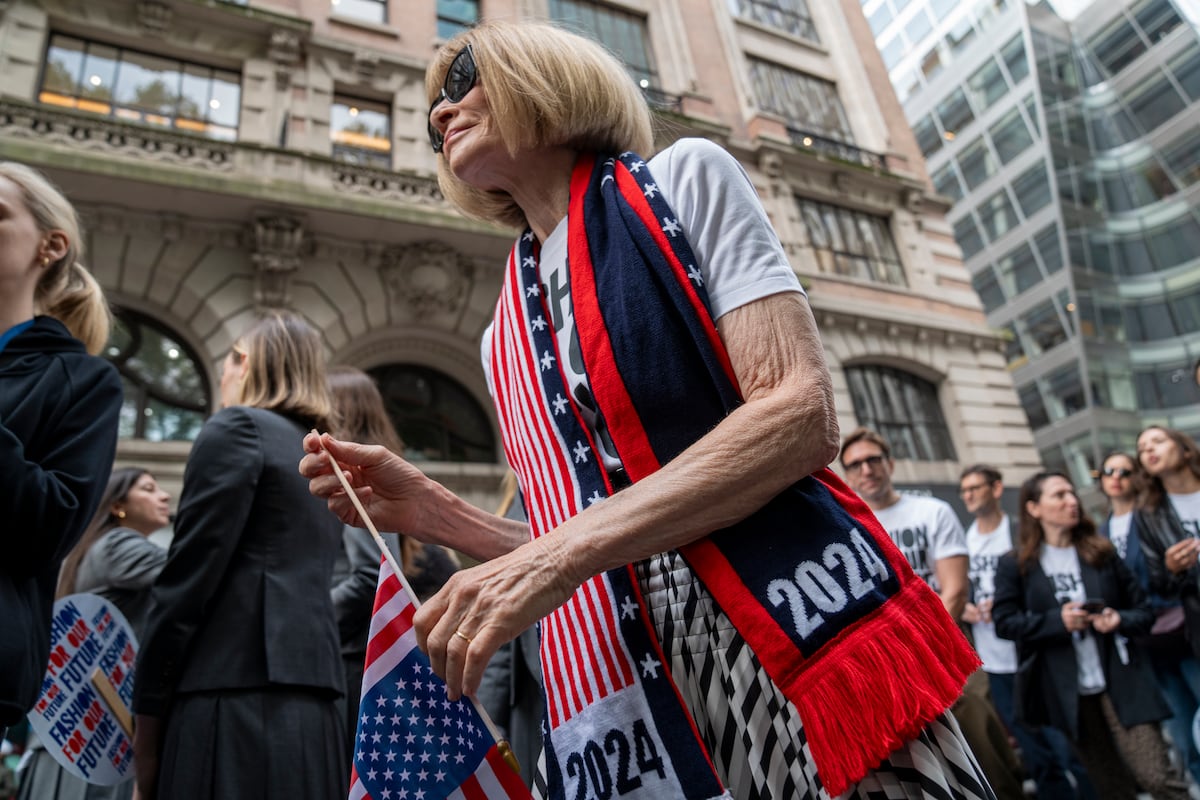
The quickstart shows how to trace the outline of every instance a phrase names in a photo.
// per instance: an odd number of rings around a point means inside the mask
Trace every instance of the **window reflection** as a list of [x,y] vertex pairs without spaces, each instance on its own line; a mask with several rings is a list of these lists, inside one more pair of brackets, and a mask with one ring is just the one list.
[[[621,59],[630,73],[644,88],[658,85],[648,40],[647,23],[645,16],[586,0],[549,0],[549,10],[551,18],[564,24],[569,28],[602,43]],[[463,0],[450,0],[457,3]]]
[[149,318],[128,310],[114,308],[114,322],[109,342],[102,354],[118,368],[124,388],[124,399],[119,422],[119,435],[123,438],[147,439],[151,441],[192,440],[198,433],[210,408],[210,390],[206,376],[195,353],[173,334]]
[[942,413],[936,385],[908,372],[882,366],[867,365],[847,367],[845,371],[858,424],[875,429],[890,441],[894,458],[925,461],[952,460],[956,458],[955,450]]
[[391,168],[390,108],[384,104],[341,96],[337,96],[331,107],[330,128],[334,157],[352,163],[369,164],[387,169]]
[[891,232],[888,219],[845,208],[801,198],[797,198],[820,271],[841,276],[896,285],[906,285],[903,269]]
[[406,446],[406,457],[412,460],[425,460],[493,463],[496,459],[495,437],[488,416],[470,393],[453,379],[434,369],[412,365],[393,364],[367,370],[376,382],[385,400],[386,408]]

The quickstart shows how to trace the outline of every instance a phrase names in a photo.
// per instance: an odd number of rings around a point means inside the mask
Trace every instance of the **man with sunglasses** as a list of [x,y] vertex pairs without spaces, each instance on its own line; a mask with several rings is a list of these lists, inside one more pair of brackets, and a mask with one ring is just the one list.
[[[1029,776],[1035,781],[1038,800],[1056,800],[1075,797],[1094,798],[1095,792],[1083,766],[1073,754],[1065,734],[1049,726],[1038,729],[1028,728],[1015,722],[1013,695],[1018,662],[1015,643],[997,637],[991,614],[996,568],[1001,557],[1013,549],[1010,519],[1001,507],[1004,486],[1001,474],[994,466],[976,463],[964,469],[960,478],[960,496],[966,509],[975,518],[965,534],[969,560],[970,597],[962,614],[962,621],[970,626],[973,643],[982,661],[992,705],[1019,745],[1022,761]],[[1075,787],[1067,776],[1068,770],[1075,777]]]

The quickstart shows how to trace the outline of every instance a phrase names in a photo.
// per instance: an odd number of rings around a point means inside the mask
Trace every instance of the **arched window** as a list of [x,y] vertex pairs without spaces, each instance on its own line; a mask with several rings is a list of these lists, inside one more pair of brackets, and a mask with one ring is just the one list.
[[408,459],[416,461],[425,460],[494,463],[496,458],[494,433],[488,416],[470,393],[457,382],[437,370],[419,366],[395,364],[367,370],[376,382],[384,398],[387,410],[404,442]]
[[893,458],[924,461],[956,460],[957,456],[941,410],[936,385],[908,372],[881,366],[866,365],[849,367],[845,369],[856,416],[860,424],[876,430],[890,442]]
[[126,309],[114,309],[114,322],[104,356],[116,366],[121,376],[124,389],[124,401],[120,415],[119,434],[121,438],[134,438],[155,441],[195,439],[210,409],[210,388],[199,357],[173,334],[149,318]]

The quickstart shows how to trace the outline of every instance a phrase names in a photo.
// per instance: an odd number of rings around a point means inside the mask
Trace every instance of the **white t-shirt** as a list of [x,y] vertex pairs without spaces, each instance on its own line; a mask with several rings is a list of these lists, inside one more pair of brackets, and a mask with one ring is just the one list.
[[[969,577],[971,584],[973,602],[977,605],[993,598],[995,589],[995,576],[999,559],[1012,550],[1011,530],[1009,517],[1004,515],[1000,524],[994,531],[985,534],[978,531],[978,522],[973,522],[966,532],[966,543],[969,555]],[[984,671],[993,674],[1014,674],[1018,665],[1015,643],[999,638],[996,633],[994,622],[973,622],[972,629],[976,650],[982,661]]]
[[[1082,602],[1086,600],[1086,591],[1082,580],[1078,552],[1073,546],[1058,547],[1043,543],[1039,559],[1040,565],[1053,584],[1056,597],[1060,604],[1070,601]],[[1091,630],[1071,634],[1076,654],[1079,691],[1083,695],[1097,694],[1103,691],[1106,687],[1096,636]]]
[[1193,537],[1200,537],[1200,491],[1188,494],[1168,494],[1170,501],[1186,532]]
[[901,493],[899,502],[874,513],[893,541],[904,555],[915,572],[935,591],[939,591],[935,571],[935,563],[944,558],[968,554],[963,528],[949,505],[935,498]]
[[1114,515],[1109,518],[1108,525],[1110,539],[1121,559],[1125,559],[1128,551],[1129,537],[1132,518],[1132,511],[1119,515]]
[[[661,193],[677,217],[677,222],[696,256],[701,277],[708,294],[714,319],[761,298],[787,291],[804,292],[768,219],[750,179],[736,159],[718,145],[703,139],[681,139],[649,160],[649,171],[655,180],[644,189]],[[611,470],[621,466],[602,419],[598,420],[584,372],[573,316],[567,260],[567,219],[563,218],[541,247],[539,270],[543,293],[549,306],[566,382],[598,444],[605,466]],[[482,338],[481,355],[491,391],[491,326]]]

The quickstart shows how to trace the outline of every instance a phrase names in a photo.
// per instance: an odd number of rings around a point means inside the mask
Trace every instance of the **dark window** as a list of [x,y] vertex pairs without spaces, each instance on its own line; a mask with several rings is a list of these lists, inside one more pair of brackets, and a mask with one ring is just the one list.
[[967,125],[975,118],[963,89],[956,88],[937,106],[937,113],[941,121],[942,127],[948,134],[958,135],[963,127]]
[[924,461],[956,460],[956,453],[940,407],[936,385],[913,374],[892,368],[868,365],[845,368],[856,418],[860,424],[874,429],[889,440],[894,458]]
[[969,259],[981,250],[984,245],[980,232],[971,215],[967,214],[955,223],[953,227],[956,240],[963,252],[964,260]]
[[1036,430],[1046,427],[1050,421],[1039,391],[1035,385],[1028,385],[1018,389],[1018,397],[1028,419],[1031,429]]
[[1163,150],[1163,158],[1177,179],[1187,186],[1200,180],[1200,130],[1191,130],[1169,144]]
[[119,437],[154,441],[192,440],[196,437],[210,408],[210,390],[201,359],[176,336],[150,318],[116,307],[110,339],[102,355],[117,367],[123,383],[124,397],[119,423]]
[[967,85],[976,108],[988,108],[1007,93],[1008,87],[997,63],[994,58],[989,58],[980,69],[975,72],[968,80]]
[[355,19],[376,23],[384,23],[387,19],[387,5],[386,0],[331,0],[332,13],[341,16],[351,17]]
[[1117,104],[1086,110],[1087,123],[1092,136],[1093,145],[1096,150],[1107,150],[1121,146],[1138,138],[1140,134],[1128,113]]
[[913,132],[916,137],[918,144],[926,160],[943,146],[943,140],[931,116],[927,115],[913,124]]
[[997,171],[996,161],[989,150],[983,137],[979,137],[964,147],[958,157],[959,168],[969,188],[973,190],[983,183]]
[[1046,352],[1067,341],[1068,337],[1053,301],[1046,301],[1025,314],[1018,323],[1023,328],[1026,334],[1024,341],[1026,348],[1030,353],[1035,355]]
[[1161,75],[1129,99],[1129,109],[1147,132],[1152,131],[1175,115],[1185,107],[1184,101],[1165,76]]
[[1145,52],[1146,46],[1131,23],[1123,17],[1119,17],[1114,23],[1092,38],[1089,43],[1092,51],[1103,64],[1111,75],[1115,75]]
[[[628,71],[643,88],[657,87],[658,82],[650,51],[645,17],[617,8],[583,0],[550,0],[549,9],[551,18],[578,32],[603,44],[623,61]],[[479,8],[476,1],[474,7]]]
[[972,285],[979,296],[984,308],[985,312],[990,313],[1004,304],[1006,299],[1000,287],[992,270],[988,268],[976,275],[972,276]]
[[1063,265],[1062,253],[1057,225],[1053,223],[1036,234],[1034,243],[1048,273],[1052,274],[1060,270]]
[[1134,7],[1132,11],[1138,24],[1142,29],[1148,39],[1153,43],[1160,39],[1181,23],[1180,18],[1169,0],[1147,0]]
[[[786,32],[813,42],[820,42],[810,11],[805,0],[735,0],[735,9],[738,14],[754,21]],[[886,3],[882,8],[886,11]]]
[[1042,276],[1032,251],[1027,243],[1022,243],[996,262],[996,270],[999,276],[1000,283],[1008,297],[1015,297],[1041,282]]
[[1186,94],[1193,100],[1200,100],[1200,47],[1194,45],[1171,62],[1171,67],[1176,79],[1183,88]]
[[888,219],[858,211],[802,198],[797,198],[820,271],[831,274],[901,286],[906,285],[903,268],[891,233]]
[[1029,217],[1046,205],[1050,200],[1050,189],[1044,163],[1040,162],[1015,178],[1013,182],[1014,193],[1024,215]]
[[494,463],[496,459],[494,434],[488,416],[470,393],[455,381],[437,370],[413,365],[388,365],[367,370],[376,382],[384,398],[387,410],[406,446],[406,458],[416,461],[426,460]]
[[1018,108],[1015,108],[999,119],[989,130],[997,153],[1002,163],[1007,164],[1032,144],[1033,140]]
[[935,190],[940,194],[950,198],[955,201],[962,199],[964,193],[960,182],[955,171],[953,161],[949,161],[934,173],[931,177]]
[[1153,269],[1159,271],[1168,270],[1194,260],[1200,252],[1200,226],[1193,215],[1189,213],[1184,216],[1150,231],[1145,234],[1146,242],[1153,259]]
[[1001,51],[1001,55],[1005,62],[1014,85],[1019,84],[1022,79],[1027,76],[1029,71],[1024,42],[1023,38],[1019,35],[1008,42]]
[[186,131],[217,139],[236,140],[240,106],[240,76],[236,73],[54,34],[47,51],[39,102],[66,107],[155,126]]
[[749,58],[750,77],[761,109],[782,116],[791,125],[849,143],[853,143],[853,136],[835,84],[767,61]]
[[334,157],[354,163],[369,164],[387,169],[391,167],[390,109],[385,104],[341,96],[336,96],[332,105],[330,127]]
[[437,34],[439,38],[448,39],[473,26],[479,21],[479,5],[478,0],[437,0]]
[[1042,390],[1043,399],[1052,420],[1059,421],[1087,408],[1087,397],[1077,364],[1070,364],[1038,380]]
[[1018,223],[1016,215],[1005,191],[1001,190],[980,204],[977,211],[983,231],[990,241],[995,241],[1005,234]]
[[1190,361],[1179,361],[1163,365],[1135,368],[1134,379],[1140,409],[1173,408],[1195,404],[1195,390]]

